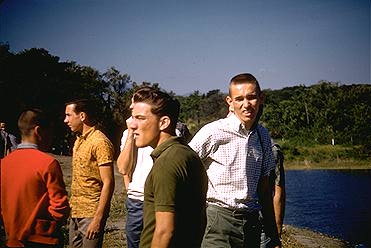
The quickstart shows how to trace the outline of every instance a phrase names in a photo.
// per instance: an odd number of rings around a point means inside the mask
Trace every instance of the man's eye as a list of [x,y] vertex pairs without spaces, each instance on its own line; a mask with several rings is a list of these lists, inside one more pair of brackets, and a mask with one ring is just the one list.
[[248,100],[253,100],[257,99],[257,95],[250,95],[248,96],[247,97]]

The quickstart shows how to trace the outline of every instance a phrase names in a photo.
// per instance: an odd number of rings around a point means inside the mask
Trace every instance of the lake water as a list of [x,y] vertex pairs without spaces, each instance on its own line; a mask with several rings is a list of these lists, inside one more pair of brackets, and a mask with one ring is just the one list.
[[286,209],[284,223],[299,227],[303,227],[346,240],[350,242],[357,247],[371,247],[371,170],[290,170],[286,172],[286,188],[287,192]]

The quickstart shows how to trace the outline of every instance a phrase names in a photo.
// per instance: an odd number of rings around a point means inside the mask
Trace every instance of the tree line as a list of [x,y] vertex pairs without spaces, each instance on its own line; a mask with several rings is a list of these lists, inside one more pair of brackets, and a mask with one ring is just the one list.
[[[32,48],[16,53],[10,52],[9,44],[0,44],[0,120],[7,122],[10,131],[17,134],[17,128],[16,123],[20,112],[27,107],[37,107],[49,112],[55,116],[55,135],[54,148],[57,153],[67,153],[73,139],[68,128],[63,124],[65,103],[76,98],[91,98],[95,100],[102,120],[99,124],[118,148],[122,132],[125,128],[125,121],[130,115],[129,107],[131,95],[136,88],[143,85],[149,85],[160,88],[159,83],[143,82],[139,83],[132,81],[128,74],[124,74],[112,67],[102,73],[92,67],[80,65],[72,61],[62,62],[58,56],[51,55],[47,50],[40,48]],[[337,82],[320,81],[316,84],[309,86],[300,85],[277,90],[265,89],[266,98],[261,122],[269,129],[273,138],[283,140],[289,140],[303,145],[324,144],[330,144],[333,140],[336,144],[353,145],[361,145],[367,154],[371,151],[371,84],[362,84],[342,85]],[[179,96],[172,92],[168,92],[178,99],[181,104],[181,110],[180,119],[187,124],[193,134],[208,122],[225,117],[229,111],[225,101],[226,93],[216,89],[203,94],[197,90],[186,96]]]

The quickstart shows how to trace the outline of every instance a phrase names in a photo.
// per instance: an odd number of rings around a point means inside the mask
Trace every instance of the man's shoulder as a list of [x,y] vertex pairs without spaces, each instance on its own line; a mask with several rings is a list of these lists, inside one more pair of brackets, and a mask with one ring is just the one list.
[[186,144],[183,143],[179,141],[179,139],[174,140],[176,141],[171,141],[171,144],[162,152],[161,157],[162,157],[167,160],[170,156],[173,160],[185,160],[195,156],[195,157],[199,157],[198,156],[191,147],[190,147]]
[[95,130],[94,131],[90,137],[92,140],[97,141],[104,141],[109,143],[112,144],[112,143],[108,137],[101,131],[97,129]]
[[3,159],[5,159],[14,160],[12,159],[23,158],[31,160],[29,161],[34,161],[39,163],[42,164],[50,164],[55,163],[59,164],[58,160],[51,155],[37,149],[17,149],[9,154],[8,156]]
[[270,143],[271,139],[268,129],[263,126],[260,124],[258,124],[256,129],[257,133],[259,136],[259,138],[263,144],[268,146],[273,145]]
[[[201,160],[197,154],[188,145],[180,144],[174,144],[167,149],[163,151],[163,152],[154,162],[153,173],[157,175],[165,176],[166,177],[171,174],[176,175],[185,175],[182,173],[190,168],[194,168],[194,166],[198,167],[203,168]],[[165,169],[167,173],[163,174]]]
[[257,130],[260,134],[264,135],[268,135],[269,137],[269,132],[267,128],[266,128],[261,124],[259,123],[257,126]]
[[199,135],[206,136],[212,136],[221,132],[223,132],[231,129],[231,125],[229,120],[226,118],[222,118],[224,119],[219,119],[208,123],[206,124],[202,127],[200,129],[195,135],[196,136],[201,136]]
[[40,158],[41,158],[47,161],[57,161],[58,163],[57,159],[50,154],[39,150],[37,149],[24,149],[27,150],[30,152],[31,152]]

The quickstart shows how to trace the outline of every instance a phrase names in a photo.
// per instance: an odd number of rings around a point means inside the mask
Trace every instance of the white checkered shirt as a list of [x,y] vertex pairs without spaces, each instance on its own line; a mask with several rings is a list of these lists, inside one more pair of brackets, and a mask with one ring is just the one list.
[[[207,198],[208,204],[215,204],[222,207],[239,209],[245,208],[249,211],[256,211],[262,209],[258,201],[257,186],[261,176],[268,176],[270,171],[275,168],[275,164],[271,146],[271,140],[268,131],[264,127],[259,124],[255,130],[246,130],[237,117],[233,114],[228,117],[215,121],[206,125],[198,131],[189,144],[191,148],[195,150],[203,161],[206,168],[209,179]],[[258,129],[263,143],[263,149],[256,130]]]

